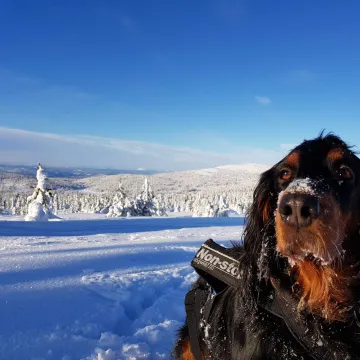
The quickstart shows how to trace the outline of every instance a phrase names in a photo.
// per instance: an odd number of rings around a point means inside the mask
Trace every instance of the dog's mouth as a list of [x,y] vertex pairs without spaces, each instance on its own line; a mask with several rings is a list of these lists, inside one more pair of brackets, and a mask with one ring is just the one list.
[[321,267],[330,265],[334,260],[334,259],[335,258],[331,257],[324,258],[323,255],[318,254],[306,251],[303,251],[302,253],[295,255],[284,255],[288,260],[289,264],[293,267],[300,264],[304,262],[309,262],[313,264],[317,267]]
[[277,225],[277,250],[282,256],[287,258],[290,265],[299,265],[304,262],[311,263],[317,267],[322,267],[332,265],[337,259],[341,260],[345,254],[342,246],[343,237],[339,231],[335,232],[330,229],[335,224],[324,225],[321,221],[319,224],[315,223],[310,228],[296,229],[285,225],[280,222]]
[[341,260],[344,254],[342,243],[345,237],[344,221],[340,219],[341,211],[338,205],[330,195],[319,196],[315,192],[293,191],[287,191],[279,195],[278,205],[275,216],[277,245],[277,249],[280,254],[288,259],[290,265],[299,265],[304,262],[313,264],[317,267],[329,266],[337,259]]

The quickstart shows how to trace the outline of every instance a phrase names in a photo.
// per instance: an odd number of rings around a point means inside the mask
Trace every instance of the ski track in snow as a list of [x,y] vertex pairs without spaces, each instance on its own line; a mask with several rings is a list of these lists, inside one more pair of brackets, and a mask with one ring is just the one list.
[[[185,320],[183,297],[197,276],[189,264],[199,246],[210,237],[224,245],[229,245],[230,240],[239,241],[242,229],[240,219],[222,221],[225,226],[219,226],[222,222],[214,218],[215,226],[210,226],[211,220],[190,219],[106,220],[96,220],[97,235],[94,230],[94,221],[68,221],[59,223],[33,224],[29,225],[22,222],[0,221],[0,241],[0,359],[13,360],[82,360],[169,359],[176,332]],[[158,231],[148,231],[151,226]]]

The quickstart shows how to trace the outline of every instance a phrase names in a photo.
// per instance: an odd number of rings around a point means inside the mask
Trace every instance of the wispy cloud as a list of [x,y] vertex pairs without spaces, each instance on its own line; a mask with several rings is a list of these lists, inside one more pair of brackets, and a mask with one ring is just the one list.
[[294,70],[288,71],[278,76],[278,78],[282,81],[293,83],[306,83],[316,78],[315,74],[312,72],[308,70],[304,69],[296,69],[298,70]]
[[258,148],[240,147],[235,148],[230,146],[223,152],[214,152],[188,147],[176,147],[160,144],[141,141],[89,136],[90,135],[65,135],[34,132],[25,130],[0,127],[0,163],[27,164],[34,164],[40,161],[47,165],[60,166],[107,167],[126,169],[132,169],[141,168],[163,170],[179,170],[196,169],[230,164],[247,163],[251,162],[271,164],[279,160],[283,156],[280,150],[267,150]]
[[[92,101],[100,98],[97,95],[88,93],[74,86],[68,85],[61,85],[61,86],[49,84],[42,79],[36,77],[15,73],[7,69],[0,68],[0,93],[7,94],[12,91],[16,92],[18,99],[20,96],[22,100],[30,99],[34,102],[41,100],[47,103],[70,101]],[[2,96],[0,103],[4,101]]]
[[271,104],[272,101],[268,97],[264,96],[255,96],[255,99],[257,103],[263,105],[267,105]]

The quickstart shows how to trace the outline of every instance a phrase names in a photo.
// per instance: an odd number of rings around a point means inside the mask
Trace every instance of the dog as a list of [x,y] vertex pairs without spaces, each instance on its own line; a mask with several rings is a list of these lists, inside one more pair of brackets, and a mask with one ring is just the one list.
[[[253,203],[247,215],[247,223],[243,235],[243,244],[233,244],[229,251],[239,262],[239,278],[235,287],[227,287],[214,305],[206,324],[199,325],[199,340],[202,359],[236,360],[281,359],[360,359],[360,232],[360,161],[350,146],[335,135],[321,133],[317,138],[304,141],[270,169],[262,174],[253,195]],[[195,360],[190,344],[189,329],[186,324],[180,331],[172,353],[176,359]],[[204,281],[200,278],[193,286],[200,286]],[[271,308],[275,302],[278,309]]]

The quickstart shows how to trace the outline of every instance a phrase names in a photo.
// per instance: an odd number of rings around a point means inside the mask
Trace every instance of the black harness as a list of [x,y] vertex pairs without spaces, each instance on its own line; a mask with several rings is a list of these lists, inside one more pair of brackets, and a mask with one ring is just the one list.
[[212,239],[208,239],[199,249],[191,263],[191,264],[204,282],[198,282],[198,286],[189,291],[185,297],[186,322],[189,330],[189,334],[191,350],[196,360],[202,360],[200,344],[200,327],[202,321],[206,322],[210,316],[213,306],[215,302],[228,286],[235,286],[236,282],[239,278],[239,262],[230,255],[227,249],[217,244]]
[[[199,249],[191,263],[194,268],[203,281],[198,281],[197,286],[189,291],[186,295],[185,300],[186,318],[189,334],[191,350],[194,356],[195,360],[202,360],[201,349],[201,328],[207,321],[216,302],[228,287],[235,287],[240,277],[239,270],[239,261],[233,258],[229,250],[215,243],[213,240],[209,239]],[[328,342],[321,338],[316,330],[309,327],[300,319],[296,306],[296,302],[292,296],[288,291],[282,289],[279,281],[275,279],[271,279],[274,289],[274,295],[264,304],[259,304],[260,308],[280,319],[286,326],[295,340],[303,349],[307,356],[315,360],[328,360],[336,358],[341,359],[353,359],[350,355],[349,348],[345,345],[338,342]]]

